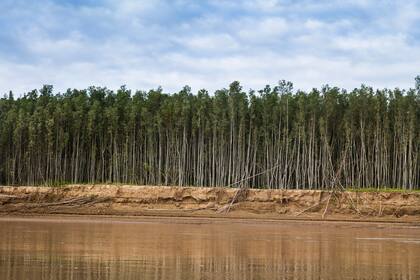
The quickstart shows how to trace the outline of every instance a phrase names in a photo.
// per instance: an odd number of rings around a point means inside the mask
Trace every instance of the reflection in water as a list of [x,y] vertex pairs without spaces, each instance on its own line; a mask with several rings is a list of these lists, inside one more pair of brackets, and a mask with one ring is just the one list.
[[140,219],[46,218],[0,218],[0,279],[272,279],[415,279],[420,276],[420,227],[406,226],[343,223],[232,221],[197,219]]

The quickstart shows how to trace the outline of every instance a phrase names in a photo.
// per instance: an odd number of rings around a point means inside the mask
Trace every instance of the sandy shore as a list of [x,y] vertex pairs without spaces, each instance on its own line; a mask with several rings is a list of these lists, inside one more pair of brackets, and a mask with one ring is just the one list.
[[331,192],[310,190],[263,190],[251,189],[240,195],[234,204],[230,204],[238,189],[214,188],[181,187],[143,186],[113,185],[68,185],[59,187],[35,187],[31,186],[11,187],[0,187],[0,215],[6,216],[39,215],[86,215],[187,217],[290,220],[364,221],[383,222],[411,222],[420,223],[420,193],[374,192]]

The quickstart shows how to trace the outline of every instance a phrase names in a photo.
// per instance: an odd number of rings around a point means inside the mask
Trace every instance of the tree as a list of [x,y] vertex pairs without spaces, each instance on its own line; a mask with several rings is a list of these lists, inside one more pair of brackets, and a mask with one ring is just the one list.
[[273,87],[269,85],[260,90],[245,92],[238,81],[210,95],[204,88],[194,95],[188,85],[175,94],[164,93],[161,87],[146,92],[138,91],[133,93],[124,86],[115,91],[98,87],[91,87],[85,90],[70,89],[63,93],[55,94],[52,86],[47,85],[16,98],[10,93],[0,99],[0,184],[18,185],[63,182],[79,183],[112,182],[159,185],[229,186],[236,183],[252,187],[269,188],[325,189],[337,184],[350,187],[397,187],[407,189],[420,189],[420,77],[416,77],[416,88],[407,90],[395,89],[374,90],[366,85],[348,92],[328,85],[308,92],[293,89],[293,84],[283,80]]

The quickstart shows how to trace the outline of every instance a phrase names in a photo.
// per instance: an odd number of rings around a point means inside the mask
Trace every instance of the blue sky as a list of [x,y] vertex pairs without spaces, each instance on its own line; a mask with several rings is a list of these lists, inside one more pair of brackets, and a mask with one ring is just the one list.
[[245,0],[241,1],[215,0],[90,0],[86,1],[78,0],[0,0],[0,90],[2,94],[12,90],[18,95],[46,84],[53,84],[56,90],[63,91],[68,88],[85,88],[91,85],[102,86],[114,89],[123,84],[132,89],[149,89],[161,86],[168,92],[176,92],[188,83],[195,91],[203,87],[211,91],[225,87],[233,80],[239,80],[246,90],[250,88],[258,89],[267,84],[276,84],[278,80],[285,79],[294,82],[295,88],[308,89],[326,84],[352,89],[363,83],[377,88],[414,87],[414,77],[420,73],[420,0],[393,1],[347,0]]

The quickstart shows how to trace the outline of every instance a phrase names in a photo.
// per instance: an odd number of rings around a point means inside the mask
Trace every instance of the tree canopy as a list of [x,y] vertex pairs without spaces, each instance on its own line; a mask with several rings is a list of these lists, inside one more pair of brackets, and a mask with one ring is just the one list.
[[167,94],[160,88],[147,91],[130,91],[124,86],[115,91],[97,86],[82,90],[74,89],[55,94],[51,85],[16,98],[11,93],[0,100],[0,184],[20,185],[56,182],[81,183],[117,182],[122,183],[159,185],[228,186],[239,181],[242,185],[263,188],[325,189],[339,183],[346,187],[395,187],[407,189],[420,189],[420,91],[417,78],[413,89],[375,90],[364,85],[349,92],[335,87],[326,86],[306,92],[299,90],[294,92],[292,82],[280,81],[275,87],[267,86],[262,90],[245,92],[238,81],[210,95],[205,89],[193,94],[187,85],[179,93]]

